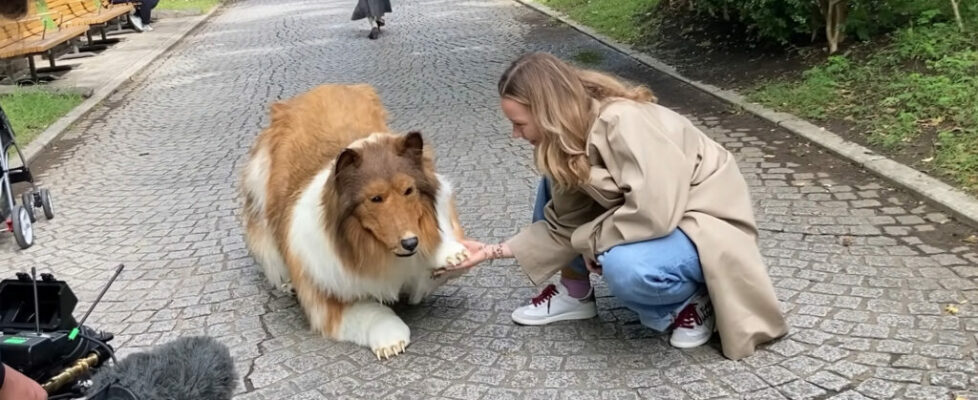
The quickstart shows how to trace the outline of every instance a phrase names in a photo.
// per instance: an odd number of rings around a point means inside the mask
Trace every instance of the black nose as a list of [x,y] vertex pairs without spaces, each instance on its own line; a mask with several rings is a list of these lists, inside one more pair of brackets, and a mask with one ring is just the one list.
[[410,237],[412,238],[403,239],[400,241],[401,245],[405,250],[412,251],[416,249],[418,245],[419,241],[417,237]]

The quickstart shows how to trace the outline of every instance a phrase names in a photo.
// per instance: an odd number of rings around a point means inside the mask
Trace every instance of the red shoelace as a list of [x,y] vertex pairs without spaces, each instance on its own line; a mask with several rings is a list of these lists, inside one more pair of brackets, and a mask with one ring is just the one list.
[[557,289],[554,284],[551,284],[544,288],[544,289],[539,295],[531,299],[533,305],[536,306],[545,301],[549,301],[551,298],[559,293]]
[[672,325],[673,329],[680,327],[690,329],[694,328],[697,325],[703,324],[703,320],[701,316],[696,310],[697,303],[690,303],[679,312]]

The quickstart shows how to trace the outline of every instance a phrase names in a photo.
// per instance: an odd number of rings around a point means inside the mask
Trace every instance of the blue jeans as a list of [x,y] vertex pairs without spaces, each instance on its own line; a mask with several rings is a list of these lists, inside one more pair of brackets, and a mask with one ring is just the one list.
[[[706,287],[696,248],[683,231],[678,228],[667,236],[646,241],[617,245],[596,257],[602,268],[602,274],[612,294],[620,300],[625,306],[638,314],[642,324],[657,331],[664,331],[668,329],[677,313],[698,293],[705,293]],[[539,186],[533,214],[533,221],[544,219],[544,208],[551,198],[550,182],[544,177]],[[588,274],[583,257],[577,257],[568,267],[583,276]]]

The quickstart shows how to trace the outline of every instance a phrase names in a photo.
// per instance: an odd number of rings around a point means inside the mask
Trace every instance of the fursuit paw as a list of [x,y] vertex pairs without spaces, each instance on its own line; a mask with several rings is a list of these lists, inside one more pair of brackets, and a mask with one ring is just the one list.
[[410,330],[405,323],[395,316],[391,318],[387,318],[373,326],[370,333],[370,347],[379,360],[384,359],[388,359],[404,352],[406,348],[410,343]]
[[376,356],[378,360],[385,360],[400,354],[404,352],[407,345],[403,340],[397,343],[398,344],[377,348],[373,348],[373,351]]
[[470,255],[466,247],[457,241],[453,241],[448,243],[444,243],[439,250],[435,257],[435,269],[443,269],[447,267],[452,267],[457,265],[468,259]]
[[288,282],[279,285],[278,288],[281,292],[293,296],[297,295],[294,287],[292,283]]

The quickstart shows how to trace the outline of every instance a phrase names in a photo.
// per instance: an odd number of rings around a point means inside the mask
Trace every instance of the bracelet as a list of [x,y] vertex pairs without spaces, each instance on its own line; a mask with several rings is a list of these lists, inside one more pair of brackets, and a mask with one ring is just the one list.
[[503,249],[501,244],[496,244],[494,245],[490,245],[489,254],[490,252],[490,259],[498,259],[503,258]]

